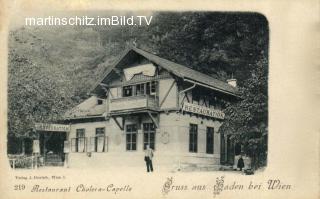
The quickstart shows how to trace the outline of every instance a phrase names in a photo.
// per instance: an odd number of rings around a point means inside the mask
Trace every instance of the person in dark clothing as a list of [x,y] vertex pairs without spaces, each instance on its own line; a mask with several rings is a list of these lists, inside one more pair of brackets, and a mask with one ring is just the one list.
[[145,158],[144,158],[146,163],[147,171],[148,173],[149,171],[153,172],[153,166],[152,161],[153,155],[153,151],[150,147],[149,145],[145,146],[147,147],[145,151]]
[[244,161],[241,155],[238,161],[237,165],[238,169],[239,167],[241,172],[242,170],[242,169],[244,166]]

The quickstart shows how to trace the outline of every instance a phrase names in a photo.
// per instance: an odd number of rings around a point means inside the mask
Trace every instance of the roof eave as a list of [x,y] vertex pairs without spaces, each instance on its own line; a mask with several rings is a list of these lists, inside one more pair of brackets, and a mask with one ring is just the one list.
[[100,82],[101,84],[105,78],[112,72],[125,56],[132,50],[134,49],[130,48],[124,51],[124,52],[112,66],[111,67],[110,65],[111,69],[106,71],[102,77],[103,78],[101,78],[91,87],[89,92],[87,93],[94,94],[94,90],[99,86],[100,86]]
[[211,85],[206,84],[199,82],[195,80],[189,79],[191,78],[183,77],[183,80],[188,82],[196,84],[202,86],[209,88],[213,90],[221,92],[225,94],[231,95],[235,97],[240,98],[240,97],[237,93],[228,91],[226,90],[211,86]]

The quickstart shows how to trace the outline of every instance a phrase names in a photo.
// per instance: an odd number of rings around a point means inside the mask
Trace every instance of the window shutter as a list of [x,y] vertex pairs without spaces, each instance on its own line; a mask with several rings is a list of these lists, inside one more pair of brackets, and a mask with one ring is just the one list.
[[85,143],[86,145],[85,138],[84,137],[80,137],[79,139],[78,137],[78,152],[85,152]]
[[89,149],[89,152],[95,152],[95,138],[97,137],[90,137],[90,141],[88,149]]
[[97,148],[96,146],[97,152],[104,152],[105,141],[105,137],[103,136],[98,136],[97,138],[96,136],[97,142],[96,141],[97,144]]

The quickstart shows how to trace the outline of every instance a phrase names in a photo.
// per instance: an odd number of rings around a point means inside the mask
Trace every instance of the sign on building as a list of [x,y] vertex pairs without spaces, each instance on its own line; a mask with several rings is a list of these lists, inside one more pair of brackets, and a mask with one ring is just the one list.
[[220,119],[224,119],[225,115],[222,111],[218,110],[216,110],[202,106],[194,104],[188,103],[184,103],[183,106],[182,110],[188,112],[194,113],[211,117]]
[[35,123],[35,130],[40,131],[53,131],[66,132],[70,131],[70,126],[68,125],[57,124],[43,123]]

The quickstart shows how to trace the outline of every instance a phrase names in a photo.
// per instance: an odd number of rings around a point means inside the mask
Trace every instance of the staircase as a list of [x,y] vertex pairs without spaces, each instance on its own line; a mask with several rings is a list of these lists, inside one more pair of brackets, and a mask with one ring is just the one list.
[[173,170],[179,171],[183,171],[186,172],[191,171],[189,172],[196,171],[216,171],[220,170],[221,166],[219,165],[209,164],[211,165],[205,164],[196,164],[186,163],[182,163]]

